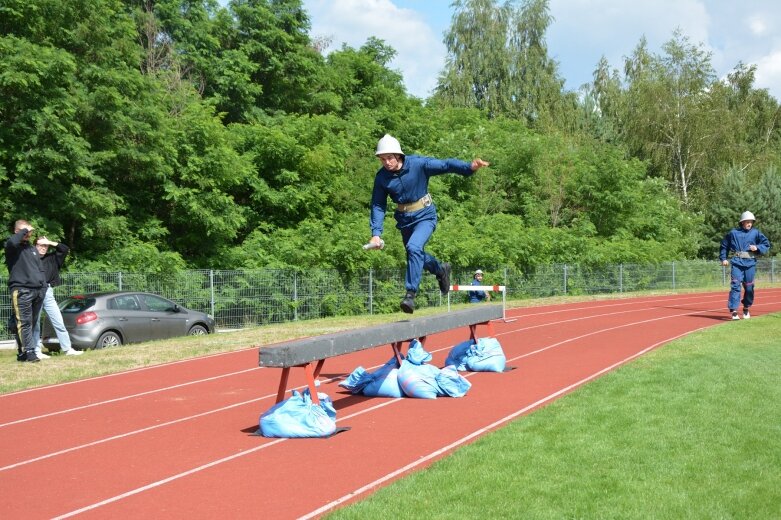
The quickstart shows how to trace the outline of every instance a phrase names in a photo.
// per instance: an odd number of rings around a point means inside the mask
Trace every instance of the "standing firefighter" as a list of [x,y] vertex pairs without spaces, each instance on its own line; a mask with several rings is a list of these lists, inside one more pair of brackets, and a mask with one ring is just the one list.
[[740,217],[739,226],[729,231],[721,242],[719,257],[723,266],[731,265],[731,282],[728,305],[732,320],[739,320],[738,310],[742,285],[744,292],[742,301],[743,307],[743,319],[750,319],[749,309],[754,302],[754,281],[756,269],[757,257],[768,253],[771,246],[770,242],[758,229],[754,228],[755,216],[749,211],[744,211]]
[[478,158],[469,163],[455,159],[438,159],[414,155],[406,156],[402,151],[398,140],[387,134],[378,141],[375,154],[383,165],[376,174],[372,194],[370,220],[372,238],[369,245],[380,248],[388,196],[396,205],[394,216],[406,250],[407,258],[405,281],[406,293],[400,305],[402,311],[412,314],[415,306],[414,302],[424,269],[430,273],[436,275],[441,293],[448,294],[450,284],[450,264],[438,260],[424,251],[424,247],[434,232],[437,222],[436,208],[428,191],[429,177],[436,175],[454,173],[467,176],[490,164]]

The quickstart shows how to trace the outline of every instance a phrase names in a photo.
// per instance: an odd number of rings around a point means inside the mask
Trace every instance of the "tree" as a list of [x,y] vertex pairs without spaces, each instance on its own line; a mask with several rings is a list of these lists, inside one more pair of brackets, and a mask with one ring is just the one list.
[[509,88],[511,59],[507,47],[507,41],[511,11],[509,4],[497,8],[495,0],[458,0],[453,3],[454,12],[450,28],[446,34],[444,42],[448,50],[445,67],[440,76],[434,95],[449,105],[459,107],[472,107],[487,111],[491,115],[505,114],[509,112],[512,101]]
[[710,62],[710,54],[692,43],[676,29],[672,39],[664,45],[665,56],[648,58],[642,43],[626,63],[629,102],[623,115],[626,127],[626,140],[631,152],[642,158],[649,160],[651,173],[667,178],[675,187],[686,205],[690,202],[692,189],[707,182],[705,174],[708,170],[708,153],[720,145],[727,130],[720,124],[725,114],[711,104],[708,90],[715,81],[715,73]]
[[241,51],[256,68],[251,75],[252,82],[260,86],[262,93],[258,100],[259,108],[268,111],[279,110],[292,113],[305,113],[312,107],[312,93],[318,91],[323,67],[323,58],[311,43],[308,34],[310,22],[300,0],[231,0],[229,6],[236,19],[235,37],[236,49]]
[[524,0],[521,9],[514,14],[513,23],[509,44],[510,64],[510,95],[513,102],[513,111],[531,124],[551,128],[553,121],[563,122],[562,92],[564,81],[558,76],[557,63],[549,57],[545,35],[553,19],[549,12],[548,0]]
[[747,209],[754,211],[757,218],[757,227],[767,236],[775,250],[771,249],[771,254],[777,257],[779,248],[781,248],[781,175],[776,167],[769,167],[765,172],[757,185],[756,190],[755,206],[747,206]]
[[738,225],[739,217],[742,212],[755,206],[756,202],[755,191],[749,183],[747,174],[741,169],[731,168],[727,173],[709,205],[705,215],[704,228],[704,235],[708,238],[703,244],[700,252],[703,257],[712,258],[718,254],[719,244],[727,231]]

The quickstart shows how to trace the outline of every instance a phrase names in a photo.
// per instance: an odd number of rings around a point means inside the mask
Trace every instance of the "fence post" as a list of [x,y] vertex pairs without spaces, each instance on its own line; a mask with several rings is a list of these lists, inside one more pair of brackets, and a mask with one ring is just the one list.
[[215,312],[214,283],[214,272],[211,268],[209,272],[210,286],[210,302],[211,314],[214,318],[216,316]]
[[567,264],[564,264],[563,271],[564,292],[564,296],[565,295],[567,294],[568,274],[568,268]]
[[373,316],[373,270],[371,267],[369,270],[368,288],[369,310],[369,314]]
[[676,276],[675,267],[675,263],[673,260],[672,265],[672,289],[675,290],[676,288]]
[[294,321],[298,320],[297,306],[298,308],[297,302],[298,298],[297,297],[297,273],[298,272],[294,271],[293,297],[294,309]]
[[623,264],[619,264],[619,292],[623,294]]
[[122,271],[118,272],[118,290],[121,291],[123,290],[123,284],[122,275]]
[[774,281],[775,260],[775,258],[772,258],[771,261],[771,265],[770,282],[773,283]]

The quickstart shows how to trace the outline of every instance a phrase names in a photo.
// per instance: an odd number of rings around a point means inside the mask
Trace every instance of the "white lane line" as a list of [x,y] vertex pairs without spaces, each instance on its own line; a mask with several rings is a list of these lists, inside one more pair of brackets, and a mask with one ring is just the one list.
[[160,388],[107,400],[95,402],[85,405],[64,409],[49,413],[8,422],[0,424],[0,428],[50,417],[72,412],[127,400],[135,398],[202,383],[216,380],[260,369],[262,367],[253,367],[248,369],[222,374],[215,376]]

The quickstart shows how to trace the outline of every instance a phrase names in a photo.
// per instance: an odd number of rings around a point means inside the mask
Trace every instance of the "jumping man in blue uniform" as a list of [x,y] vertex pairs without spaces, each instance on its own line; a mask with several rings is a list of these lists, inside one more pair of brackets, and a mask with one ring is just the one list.
[[739,226],[729,231],[721,242],[719,256],[723,266],[731,265],[731,284],[728,299],[728,306],[733,320],[740,320],[737,310],[740,302],[741,286],[745,289],[742,301],[743,307],[743,319],[750,319],[749,309],[754,302],[754,280],[758,255],[767,254],[771,246],[769,240],[757,229],[753,227],[756,218],[750,211],[746,211],[741,215]]
[[455,159],[438,159],[415,155],[405,156],[397,139],[387,134],[378,142],[375,154],[382,164],[375,177],[371,203],[370,224],[372,236],[370,243],[380,248],[388,196],[396,205],[394,216],[406,250],[407,262],[405,281],[406,293],[400,304],[402,312],[410,313],[414,312],[414,301],[424,269],[430,273],[436,275],[441,293],[448,294],[450,284],[450,264],[438,260],[424,251],[425,246],[436,228],[437,220],[436,208],[427,190],[430,176],[452,173],[468,176],[490,163],[477,158],[470,163]]

